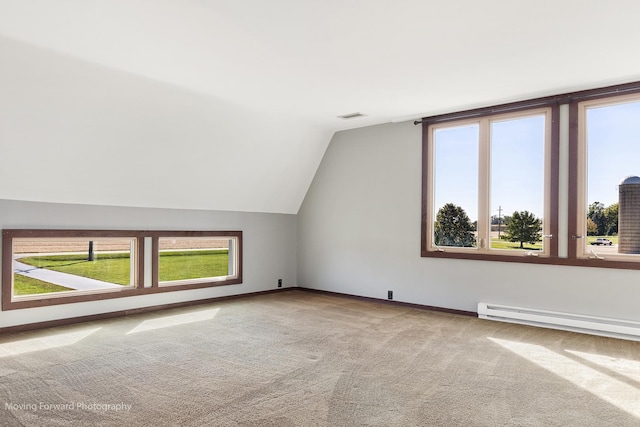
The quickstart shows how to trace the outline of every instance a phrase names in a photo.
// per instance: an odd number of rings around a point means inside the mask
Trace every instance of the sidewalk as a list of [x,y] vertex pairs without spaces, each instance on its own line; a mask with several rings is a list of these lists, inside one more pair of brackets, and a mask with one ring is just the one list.
[[123,286],[112,283],[97,280],[84,277],[31,266],[14,260],[14,272],[21,275],[73,289],[78,290],[89,290],[104,289],[123,288]]

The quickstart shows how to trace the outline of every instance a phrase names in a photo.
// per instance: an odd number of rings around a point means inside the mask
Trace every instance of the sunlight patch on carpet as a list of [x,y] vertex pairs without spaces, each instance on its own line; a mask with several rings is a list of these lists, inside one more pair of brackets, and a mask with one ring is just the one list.
[[5,343],[0,344],[0,358],[56,348],[62,347],[74,344],[91,335],[102,328],[94,328],[92,329],[85,329],[71,332],[55,334],[48,334],[40,337]]
[[488,337],[489,340],[514,353],[528,360],[550,372],[566,380],[603,400],[640,419],[640,390],[634,386],[583,364],[563,355],[539,345],[511,341]]
[[640,361],[621,358],[617,358],[603,355],[583,352],[572,350],[565,350],[569,353],[595,364],[619,374],[639,383],[640,383]]
[[127,335],[137,333],[160,329],[181,325],[199,322],[207,320],[213,319],[219,310],[219,308],[212,309],[186,313],[184,314],[158,317],[153,319],[143,321],[127,333]]

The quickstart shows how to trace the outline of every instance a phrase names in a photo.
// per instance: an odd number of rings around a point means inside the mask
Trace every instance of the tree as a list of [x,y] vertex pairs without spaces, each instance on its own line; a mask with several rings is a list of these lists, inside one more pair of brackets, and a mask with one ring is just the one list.
[[587,235],[589,236],[593,236],[597,235],[597,226],[591,218],[587,218]]
[[497,225],[499,224],[504,225],[505,223],[505,217],[503,216],[496,215],[492,215],[490,219],[491,226],[492,225]]
[[606,231],[606,220],[604,212],[605,208],[604,204],[596,201],[589,205],[587,216],[590,219],[594,222],[597,228],[596,235],[605,235]]
[[473,232],[474,228],[467,214],[462,207],[454,205],[453,203],[447,203],[437,212],[434,230],[434,245],[442,246],[471,247],[475,245],[476,239]]
[[619,207],[618,203],[615,203],[604,209],[605,225],[605,233],[609,236],[618,234],[618,215]]
[[505,239],[512,242],[520,242],[520,248],[523,248],[523,244],[526,243],[534,244],[541,239],[542,221],[533,214],[525,210],[520,212],[514,212],[505,228]]

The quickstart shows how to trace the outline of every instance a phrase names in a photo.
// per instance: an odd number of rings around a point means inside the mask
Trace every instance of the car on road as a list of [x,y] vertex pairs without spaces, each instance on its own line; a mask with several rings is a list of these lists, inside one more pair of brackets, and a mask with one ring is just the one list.
[[612,245],[612,241],[608,239],[604,238],[598,238],[594,241],[590,242],[591,245],[605,245],[610,246]]

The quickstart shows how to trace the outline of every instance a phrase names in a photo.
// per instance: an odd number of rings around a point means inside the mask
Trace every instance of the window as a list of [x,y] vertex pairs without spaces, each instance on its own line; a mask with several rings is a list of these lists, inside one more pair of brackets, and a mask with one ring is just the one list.
[[479,138],[479,123],[469,123],[456,126],[432,127],[433,151],[433,210],[434,216],[432,236],[433,240],[433,246],[439,248],[447,247],[470,248],[478,248],[478,239],[475,232],[478,222],[478,189],[479,153],[480,149]]
[[557,102],[550,101],[536,108],[515,104],[496,113],[491,109],[423,119],[423,256],[513,260],[525,262],[539,261],[557,255],[557,191],[558,173]]
[[103,238],[99,237],[81,238],[33,238],[25,237],[13,239],[13,296],[22,296],[26,299],[62,292],[86,291],[90,292],[102,290],[130,288],[135,286],[138,281],[137,274],[136,246],[137,242],[135,238]]
[[640,268],[636,263],[640,260],[640,94],[631,94],[612,96],[605,95],[576,102],[572,106],[578,124],[574,155],[576,159],[574,200],[576,204],[572,238],[574,246],[573,256],[578,260],[583,260],[594,265],[609,267]]
[[[24,230],[3,230],[2,306],[3,310],[139,295],[160,292],[242,283],[242,231],[170,231],[150,231]],[[144,248],[149,246],[152,254],[149,269],[152,273],[150,277],[145,278],[147,263]]]
[[[426,118],[417,123],[423,125],[422,228],[421,248],[423,257],[458,258],[617,268],[640,269],[640,115],[640,82],[625,84]],[[569,196],[565,211],[559,212],[559,202]],[[560,147],[569,156],[560,164]],[[569,220],[559,227],[560,213]],[[560,171],[563,171],[563,189],[560,193]]]
[[184,236],[176,235],[168,237],[158,237],[157,242],[154,246],[158,248],[158,254],[154,258],[157,269],[157,282],[159,286],[175,286],[215,282],[223,282],[237,279],[239,268],[239,258],[234,255],[239,244],[239,236],[233,235],[214,235],[208,236]]

